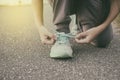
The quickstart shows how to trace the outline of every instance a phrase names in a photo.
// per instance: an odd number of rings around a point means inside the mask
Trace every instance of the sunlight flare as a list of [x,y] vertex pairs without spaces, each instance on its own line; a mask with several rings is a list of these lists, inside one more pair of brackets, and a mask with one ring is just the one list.
[[13,5],[26,4],[31,4],[31,0],[0,0],[0,4],[4,5],[2,4],[7,5]]

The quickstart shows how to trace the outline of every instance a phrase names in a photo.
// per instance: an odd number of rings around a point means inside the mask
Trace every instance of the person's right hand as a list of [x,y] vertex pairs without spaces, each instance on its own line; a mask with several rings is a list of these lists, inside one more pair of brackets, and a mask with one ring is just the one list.
[[51,33],[43,26],[41,27],[40,27],[39,31],[41,40],[43,44],[54,44],[55,40],[55,35]]

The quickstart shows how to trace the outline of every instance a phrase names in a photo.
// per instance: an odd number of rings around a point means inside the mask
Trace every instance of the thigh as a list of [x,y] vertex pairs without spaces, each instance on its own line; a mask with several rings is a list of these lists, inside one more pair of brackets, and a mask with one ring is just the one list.
[[94,26],[101,24],[107,17],[109,13],[110,7],[110,0],[89,0],[85,1],[87,0],[82,0],[82,4],[78,6],[77,11],[77,15],[76,13],[77,17],[77,19],[80,23],[81,21],[81,24],[85,25],[84,24],[94,23]]
[[111,25],[110,25],[99,35],[98,35],[94,42],[96,45],[96,46],[101,47],[107,47],[113,38],[113,30]]
[[[70,15],[75,14],[77,7],[77,1],[73,0],[48,0],[50,4],[53,8],[53,12],[55,9],[59,10],[65,8],[64,9],[65,13],[67,13],[67,15]],[[61,9],[59,9],[59,8],[60,8]]]

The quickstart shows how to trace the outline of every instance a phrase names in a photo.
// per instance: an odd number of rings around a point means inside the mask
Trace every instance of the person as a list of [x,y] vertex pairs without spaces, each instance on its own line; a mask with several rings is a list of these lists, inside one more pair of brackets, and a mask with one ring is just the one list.
[[76,14],[76,23],[78,27],[79,28],[83,31],[78,33],[72,38],[74,38],[77,43],[82,44],[86,44],[90,43],[98,47],[107,47],[108,45],[111,41],[113,37],[113,32],[112,28],[111,23],[116,17],[119,14],[120,10],[119,4],[120,2],[119,0],[80,0],[49,0],[52,5],[53,9],[53,24],[57,27],[56,31],[57,31],[56,35],[55,35],[46,29],[44,25],[43,14],[43,0],[32,0],[34,12],[35,12],[35,17],[37,24],[38,29],[40,34],[40,36],[42,43],[47,44],[53,44],[52,49],[51,47],[50,57],[55,58],[68,58],[73,57],[73,51],[71,47],[70,42],[69,40],[71,36],[70,33],[69,25],[71,21],[70,15]]

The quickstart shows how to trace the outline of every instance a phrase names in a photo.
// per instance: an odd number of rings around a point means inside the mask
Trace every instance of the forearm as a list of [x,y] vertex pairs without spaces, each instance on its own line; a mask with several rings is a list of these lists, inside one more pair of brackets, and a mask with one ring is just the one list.
[[116,17],[119,13],[120,11],[120,5],[118,4],[120,1],[118,0],[111,0],[111,5],[110,12],[106,20],[100,25],[99,25],[98,29],[100,33],[101,32],[106,28],[107,28],[107,27]]
[[43,14],[43,0],[32,0],[32,2],[34,13],[35,18],[37,25],[38,29],[39,28],[44,25]]

